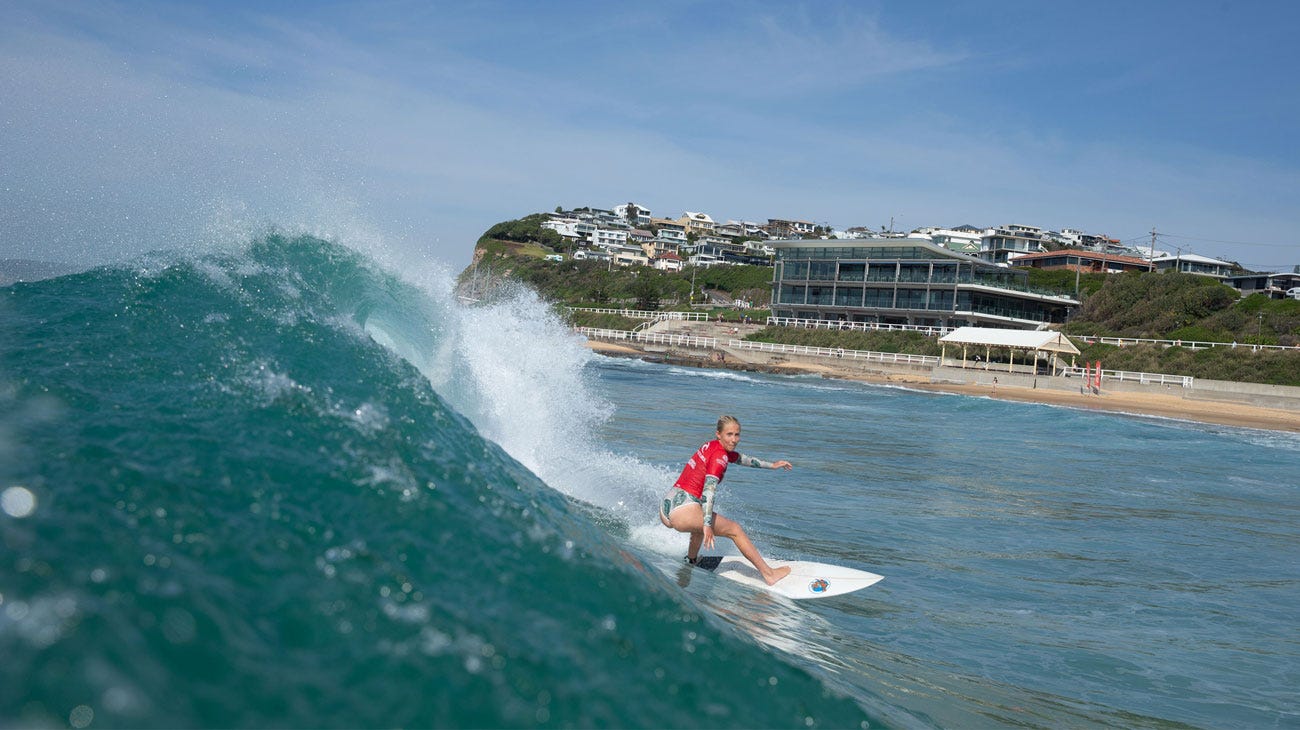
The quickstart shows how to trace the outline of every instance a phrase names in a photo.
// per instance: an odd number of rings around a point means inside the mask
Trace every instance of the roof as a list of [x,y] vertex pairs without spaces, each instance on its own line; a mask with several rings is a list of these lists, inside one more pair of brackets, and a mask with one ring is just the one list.
[[1189,253],[1184,253],[1177,255],[1168,255],[1157,257],[1153,260],[1159,262],[1180,260],[1191,261],[1197,263],[1227,266],[1229,267],[1233,265],[1229,262]]
[[940,338],[940,343],[963,344],[974,344],[1070,354],[1080,354],[1079,350],[1061,333],[1053,331],[1036,331],[1016,330],[997,328],[961,327]]
[[1016,257],[1015,261],[1049,258],[1065,255],[1087,259],[1128,263],[1150,266],[1150,262],[1144,259],[1115,254],[1074,249],[1060,249],[1053,251],[1029,253]]

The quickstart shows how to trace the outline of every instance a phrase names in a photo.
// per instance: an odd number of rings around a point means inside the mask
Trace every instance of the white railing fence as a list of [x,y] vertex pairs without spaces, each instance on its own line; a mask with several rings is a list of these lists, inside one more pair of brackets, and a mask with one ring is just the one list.
[[[1101,369],[1103,384],[1107,379],[1125,382],[1135,382],[1143,384],[1168,385],[1174,385],[1186,388],[1193,388],[1194,378],[1189,376]],[[1065,367],[1062,372],[1063,377],[1085,377],[1090,371],[1080,367]],[[1095,370],[1091,371],[1095,378]]]
[[1300,351],[1300,345],[1292,346],[1249,344],[1233,342],[1214,342],[1204,341],[1109,337],[1068,335],[1072,339],[1091,344],[1113,344],[1121,347],[1133,345],[1152,344],[1164,347],[1183,347],[1194,350],[1205,349],[1216,347],[1226,347],[1234,349],[1248,349],[1252,351],[1279,350],[1283,351],[1290,350]]
[[893,353],[889,353],[794,345],[736,340],[728,340],[727,346],[734,349],[757,351],[772,353],[825,357],[848,360],[861,360],[884,363],[932,366],[939,364],[939,357]]
[[707,313],[699,312],[685,312],[600,308],[567,307],[568,312],[585,312],[597,314],[616,314],[630,319],[706,321],[710,318]]
[[952,328],[912,325],[808,319],[769,316],[765,322],[769,325],[815,329],[837,330],[844,331],[898,331],[917,332],[927,336],[941,336],[952,331]]
[[693,336],[606,329],[579,327],[574,330],[590,339],[614,341],[632,341],[649,344],[671,345],[707,349],[717,349],[719,345],[719,339],[715,338]]

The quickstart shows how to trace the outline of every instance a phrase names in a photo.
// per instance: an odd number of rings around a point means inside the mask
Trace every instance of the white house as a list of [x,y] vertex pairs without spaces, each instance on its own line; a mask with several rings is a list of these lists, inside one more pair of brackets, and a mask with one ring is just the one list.
[[625,230],[606,228],[598,228],[595,233],[593,242],[595,246],[603,248],[609,248],[625,244],[628,240],[628,235],[629,231]]
[[611,260],[611,254],[606,251],[600,250],[590,250],[582,249],[574,252],[573,256],[574,260],[583,260],[606,261]]
[[650,209],[635,203],[630,202],[625,204],[619,205],[614,208],[614,214],[633,225],[645,225],[651,222],[652,218]]
[[968,228],[952,229],[932,226],[915,229],[913,233],[918,236],[928,238],[939,245],[957,252],[977,255],[981,248],[982,231],[972,231]]
[[590,221],[580,220],[574,225],[574,229],[579,239],[591,244],[595,242],[595,237],[598,226]]
[[541,222],[540,227],[555,231],[558,234],[567,239],[576,239],[581,238],[576,229],[579,222],[576,218],[552,215],[551,219]]
[[1041,235],[1043,229],[1014,224],[992,229],[981,237],[980,257],[992,263],[1006,264],[1010,258],[1020,255],[1045,251]]
[[699,253],[691,256],[689,261],[691,265],[706,267],[717,265],[726,264],[725,260],[720,256],[708,253]]
[[677,272],[681,271],[684,267],[685,263],[681,257],[673,253],[664,253],[654,259],[653,264],[654,268],[662,271]]
[[1182,253],[1171,256],[1167,255],[1151,259],[1157,271],[1177,270],[1182,272],[1224,279],[1233,273],[1235,267],[1231,263],[1211,258],[1188,253]]

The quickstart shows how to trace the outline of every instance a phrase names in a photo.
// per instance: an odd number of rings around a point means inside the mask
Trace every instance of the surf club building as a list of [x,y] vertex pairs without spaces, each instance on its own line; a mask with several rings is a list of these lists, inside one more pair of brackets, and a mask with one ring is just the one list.
[[1070,297],[1031,291],[1027,284],[1028,273],[943,248],[928,239],[912,238],[789,240],[768,242],[776,252],[771,310],[775,317],[946,327],[975,326],[1034,329],[1046,324],[1062,323],[1079,301]]

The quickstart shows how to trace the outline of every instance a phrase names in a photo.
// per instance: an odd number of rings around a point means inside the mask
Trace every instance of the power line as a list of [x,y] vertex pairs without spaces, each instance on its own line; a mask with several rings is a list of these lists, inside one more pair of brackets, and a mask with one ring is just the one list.
[[1156,234],[1161,237],[1166,237],[1179,238],[1197,241],[1218,243],[1240,245],[1274,247],[1295,247],[1297,244],[1249,242],[1202,238],[1162,232]]

